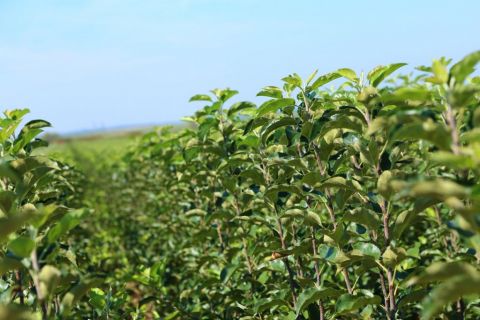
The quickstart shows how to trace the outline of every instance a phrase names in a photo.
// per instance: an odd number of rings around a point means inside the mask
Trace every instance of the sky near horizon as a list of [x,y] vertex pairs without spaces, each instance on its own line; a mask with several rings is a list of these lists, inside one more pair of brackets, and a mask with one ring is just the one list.
[[254,97],[263,86],[280,84],[280,78],[294,71],[305,77],[316,69],[324,73],[343,67],[367,72],[376,65],[397,62],[409,62],[408,71],[419,65],[429,64],[433,58],[444,56],[457,60],[480,47],[480,1],[412,0],[393,1],[369,0],[360,1],[280,0],[63,0],[0,0],[0,109],[29,107],[32,112],[29,118],[42,118],[52,122],[55,132],[66,133],[126,126],[173,123],[202,106],[188,102],[190,96],[218,87],[230,87],[240,91],[237,100],[261,101]]

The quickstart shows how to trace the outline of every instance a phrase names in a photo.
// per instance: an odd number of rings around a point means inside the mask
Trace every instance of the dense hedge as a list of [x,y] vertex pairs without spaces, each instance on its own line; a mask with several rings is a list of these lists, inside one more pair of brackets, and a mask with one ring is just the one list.
[[[196,95],[190,100],[203,102],[204,107],[186,120],[194,123],[194,128],[177,131],[162,129],[147,134],[119,161],[110,161],[77,153],[76,160],[83,168],[87,181],[73,176],[78,192],[54,199],[95,210],[66,240],[54,237],[58,250],[68,250],[67,242],[76,250],[82,275],[103,279],[98,285],[92,280],[81,282],[95,287],[73,308],[60,302],[68,296],[74,281],[39,296],[33,287],[28,306],[47,309],[49,315],[73,312],[82,318],[143,319],[418,319],[477,319],[480,315],[480,228],[480,165],[480,78],[474,76],[474,67],[480,60],[480,52],[475,52],[453,65],[445,59],[435,60],[431,67],[421,67],[411,76],[388,77],[405,64],[382,65],[363,76],[344,68],[322,76],[312,75],[305,81],[295,74],[285,77],[283,87],[266,86],[258,95],[269,98],[258,108],[251,102],[227,103],[237,92],[229,89],[212,91],[209,95]],[[38,229],[47,236],[30,238],[44,241],[60,223],[17,229],[9,243]],[[33,280],[51,263],[47,258],[28,270]],[[12,294],[16,283],[14,272],[9,270],[2,278]],[[21,259],[11,244],[3,247],[4,259]],[[33,200],[21,200],[16,211],[31,202],[41,209]],[[35,258],[29,251],[23,261],[26,265]],[[57,272],[53,272],[62,280],[68,271]],[[10,300],[21,305],[21,297],[17,295]],[[36,250],[45,251],[39,241]],[[335,89],[324,89],[334,83]]]
[[82,174],[65,164],[34,152],[38,148],[46,145],[44,141],[36,138],[49,123],[43,120],[32,120],[17,131],[29,109],[19,109],[5,112],[0,121],[0,275],[0,320],[69,318],[74,307],[89,289],[101,282],[93,276],[77,267],[77,258],[67,237],[68,232],[77,226],[88,213],[87,209],[81,208],[82,198],[82,185],[73,186],[72,182],[82,182]]
[[[157,300],[156,309],[160,318],[223,319],[327,319],[350,318],[397,319],[431,318],[440,313],[446,318],[478,318],[478,300],[466,296],[480,294],[480,274],[478,270],[479,224],[480,88],[479,78],[468,79],[480,57],[477,51],[449,68],[446,59],[436,60],[431,67],[421,67],[414,77],[399,77],[393,82],[385,79],[404,64],[381,66],[360,77],[351,69],[343,69],[321,76],[314,74],[304,81],[296,74],[285,77],[283,88],[268,86],[257,95],[270,98],[258,108],[250,102],[235,103],[227,108],[229,99],[238,92],[231,90],[213,90],[210,95],[196,95],[190,100],[204,102],[205,107],[187,119],[196,125],[196,129],[173,133],[148,133],[129,157],[126,179],[132,193],[142,190],[139,210],[131,210],[136,219],[146,219],[153,230],[143,233],[155,257],[138,278]],[[335,79],[346,79],[336,90],[321,89]]]

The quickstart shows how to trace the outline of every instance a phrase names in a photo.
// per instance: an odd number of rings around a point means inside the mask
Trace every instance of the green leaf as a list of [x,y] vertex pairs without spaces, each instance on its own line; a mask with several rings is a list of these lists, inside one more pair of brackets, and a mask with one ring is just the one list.
[[239,102],[232,105],[228,110],[228,116],[230,117],[236,114],[246,110],[251,110],[256,108],[256,106],[254,103],[243,101],[244,102]]
[[81,298],[92,288],[96,287],[101,283],[101,279],[87,279],[89,280],[84,280],[77,284],[69,291],[64,295],[60,305],[60,314],[64,316],[68,316],[72,308],[79,300]]
[[264,87],[258,94],[257,92],[257,96],[262,96],[274,98],[278,99],[283,98],[283,93],[282,89],[279,88],[274,86],[266,86],[268,87]]
[[375,259],[379,259],[381,255],[381,251],[380,250],[375,244],[362,242],[358,242],[353,245],[353,249],[352,254],[358,255],[359,253],[363,256],[367,256],[371,257]]
[[312,211],[308,210],[305,215],[304,220],[307,225],[316,226],[322,226],[322,224],[320,216],[316,213]]
[[421,285],[427,284],[433,282],[444,281],[449,279],[452,277],[460,275],[467,275],[473,279],[480,277],[480,274],[478,270],[470,264],[465,262],[457,261],[455,262],[436,262],[432,264],[428,267],[419,275],[410,278],[406,284],[406,286]]
[[338,176],[334,177],[332,177],[325,180],[320,185],[324,188],[329,188],[334,187],[338,188],[345,189],[357,192],[363,192],[361,185],[356,181],[354,180],[348,180],[342,177]]
[[398,215],[394,225],[393,232],[393,239],[399,239],[405,230],[418,218],[418,214],[427,208],[436,204],[441,201],[436,199],[428,197],[415,197],[414,208],[407,210],[403,211]]
[[333,72],[321,76],[315,80],[313,84],[309,87],[310,90],[314,90],[324,85],[341,77],[341,75],[335,72]]
[[340,295],[340,291],[332,288],[308,288],[301,293],[298,298],[295,311],[297,318],[301,313],[304,310],[311,304],[325,298],[329,298],[336,297]]
[[336,247],[330,246],[325,244],[321,244],[319,247],[318,252],[318,257],[329,262],[337,264],[343,264],[349,261],[349,257],[346,256],[345,253]]
[[314,133],[312,133],[311,138],[312,140],[318,136],[325,138],[327,138],[326,134],[333,130],[332,137],[335,137],[335,134],[339,132],[334,130],[338,129],[353,131],[361,134],[364,125],[363,121],[355,117],[343,115],[340,115],[334,119],[330,120],[324,124],[319,130],[315,128],[315,124],[313,129]]
[[16,196],[14,192],[10,191],[0,191],[0,208],[1,212],[5,215],[9,215],[10,212],[16,200]]
[[189,101],[189,102],[198,101],[207,101],[211,102],[212,100],[213,99],[209,96],[205,94],[198,94],[193,96],[192,96]]
[[451,136],[449,132],[445,126],[434,122],[430,119],[421,123],[411,123],[403,125],[402,127],[393,134],[392,140],[419,140],[419,139],[428,141],[432,143],[438,147],[443,150],[450,150],[451,146]]
[[458,261],[456,262],[436,262],[424,270],[420,275],[412,277],[406,284],[406,286],[423,285],[433,282],[441,282],[423,301],[422,319],[428,320],[432,319],[448,305],[466,296],[480,297],[480,273],[478,269],[467,263]]
[[427,78],[426,81],[429,82],[437,84],[443,84],[447,83],[448,79],[448,74],[446,61],[442,60],[434,60],[432,67],[432,71],[435,75],[432,77]]
[[375,98],[379,96],[378,91],[377,89],[371,86],[365,86],[367,87],[363,87],[361,91],[357,96],[357,101],[361,102],[366,105],[370,105],[368,104]]
[[220,280],[224,283],[227,283],[234,274],[240,267],[239,265],[229,265],[222,269],[220,276]]
[[13,270],[17,270],[21,268],[22,268],[23,265],[22,265],[21,261],[18,260],[10,257],[0,257],[0,277]]
[[302,191],[297,187],[292,185],[288,185],[284,184],[285,185],[277,185],[270,188],[265,192],[265,197],[269,199],[272,203],[275,203],[280,192],[285,192],[291,194],[296,194],[301,196],[302,195]]
[[19,306],[11,304],[9,305],[0,305],[0,319],[5,320],[41,320],[42,316],[37,312],[33,312],[27,308],[23,306]]
[[40,292],[43,297],[48,297],[52,295],[60,280],[61,273],[58,269],[54,267],[49,265],[44,265],[38,276],[40,284]]
[[39,119],[35,120],[32,120],[26,123],[23,128],[22,131],[22,132],[28,130],[39,129],[47,127],[51,127],[51,123],[47,121]]
[[407,257],[407,253],[404,249],[400,248],[393,248],[389,245],[382,255],[382,260],[384,264],[384,265],[388,266],[393,267],[397,265],[403,260]]
[[227,88],[225,89],[217,89],[219,88],[210,91],[216,96],[219,101],[224,102],[225,102],[237,94],[238,94],[238,91]]
[[357,296],[349,294],[345,294],[340,296],[336,303],[336,313],[342,315],[340,314],[345,314],[353,312],[368,305],[377,305],[381,303],[382,299],[378,296],[373,295],[369,297],[367,296]]
[[406,294],[399,299],[398,306],[399,309],[402,310],[402,308],[407,307],[406,305],[410,303],[417,303],[423,299],[428,293],[428,290],[424,289],[420,289],[422,290],[418,290],[412,291]]
[[467,296],[476,298],[480,297],[480,273],[477,272],[477,276],[473,277],[467,275],[463,275],[449,278],[442,283],[435,287],[428,297],[422,303],[423,310],[422,311],[422,320],[427,320],[434,319],[436,315],[440,313],[446,306],[453,303],[463,297]]
[[313,187],[317,186],[321,185],[320,184],[324,179],[324,177],[318,172],[310,172],[306,174],[305,174],[303,178],[302,179],[302,183],[304,183]]
[[410,195],[413,197],[428,197],[442,201],[448,198],[453,197],[463,199],[469,195],[469,190],[466,188],[452,181],[444,179],[437,179],[430,181],[422,181],[415,184],[411,186]]
[[382,99],[386,102],[385,103],[402,106],[405,105],[409,107],[417,107],[423,105],[431,105],[432,103],[433,95],[432,91],[425,87],[401,87],[390,94],[382,95]]
[[365,208],[357,208],[349,212],[345,212],[342,218],[343,220],[351,222],[354,222],[365,226],[372,230],[376,230],[380,227],[380,222],[376,215],[375,215],[370,211]]
[[295,87],[301,88],[302,86],[302,80],[300,76],[297,74],[295,73],[286,77],[282,78],[283,81]]
[[186,217],[191,217],[200,216],[202,217],[207,215],[207,212],[201,209],[192,209],[184,213]]
[[394,72],[400,68],[406,65],[406,63],[395,63],[385,66],[379,66],[375,68],[368,73],[367,78],[368,79],[371,86],[376,87],[387,77]]
[[278,298],[264,298],[266,299],[261,299],[257,301],[254,305],[254,309],[256,313],[262,313],[266,310],[270,310],[275,307],[281,306],[288,305],[288,302],[282,299]]
[[385,199],[389,200],[393,193],[393,190],[390,185],[390,181],[392,180],[392,175],[391,171],[388,170],[384,170],[378,179],[377,183],[377,187],[378,191]]
[[51,243],[55,242],[59,238],[67,233],[81,222],[87,210],[83,209],[78,209],[69,212],[62,217],[49,231],[47,235],[48,242]]
[[7,248],[11,251],[17,256],[25,258],[30,256],[31,253],[34,249],[36,245],[34,240],[28,237],[24,236],[20,236],[8,243]]
[[435,164],[438,165],[446,166],[453,169],[472,169],[476,168],[476,162],[471,156],[463,154],[454,154],[450,152],[442,151],[438,151],[429,155],[430,160]]
[[302,182],[309,185],[313,187],[330,188],[339,188],[357,192],[362,192],[362,187],[357,181],[353,180],[348,180],[340,176],[336,176],[325,179],[320,173],[316,172],[309,172],[303,177]]
[[348,79],[354,82],[354,83],[358,83],[359,81],[359,79],[356,74],[352,69],[346,68],[341,68],[343,69],[339,69],[335,72],[337,73],[343,77]]
[[272,123],[267,127],[264,130],[261,134],[261,139],[263,144],[265,144],[271,132],[272,132],[279,128],[291,125],[296,125],[296,121],[294,118],[290,117],[286,117],[278,120]]
[[274,99],[267,101],[261,105],[257,111],[257,117],[260,117],[269,113],[275,112],[282,108],[295,105],[295,100],[291,98],[281,98],[279,99]]
[[452,67],[450,70],[450,77],[455,78],[455,83],[459,84],[463,83],[467,77],[475,71],[475,66],[480,60],[480,51],[475,51],[465,57],[454,65]]
[[241,177],[249,178],[250,179],[255,183],[258,185],[265,185],[265,181],[263,177],[262,173],[259,169],[253,168],[242,171],[240,174]]
[[314,78],[317,74],[318,73],[318,69],[316,70],[310,74],[311,75],[307,78],[306,83],[307,87]]
[[28,221],[33,218],[36,212],[35,207],[23,210],[10,217],[6,217],[0,218],[0,242],[4,241],[8,236],[10,234],[16,231],[22,227]]
[[102,289],[98,288],[94,288],[90,290],[89,295],[89,303],[94,306],[94,308],[101,310],[105,308],[107,298],[105,293]]

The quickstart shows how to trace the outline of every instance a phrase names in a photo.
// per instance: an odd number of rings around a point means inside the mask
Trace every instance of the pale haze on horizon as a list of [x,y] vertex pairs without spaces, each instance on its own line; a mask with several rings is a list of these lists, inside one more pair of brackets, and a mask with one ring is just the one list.
[[0,0],[0,106],[2,110],[29,107],[32,112],[29,118],[43,118],[53,123],[53,131],[63,133],[127,126],[173,123],[194,112],[202,105],[187,103],[190,96],[218,87],[229,87],[241,91],[236,100],[262,101],[254,97],[263,86],[279,84],[282,77],[294,71],[305,77],[317,68],[320,73],[346,67],[365,72],[379,64],[407,61],[406,73],[416,66],[430,63],[432,59],[444,56],[457,60],[480,47],[478,32],[480,28],[480,1],[412,1],[360,1],[208,0],[144,1],[122,0],[43,0]]

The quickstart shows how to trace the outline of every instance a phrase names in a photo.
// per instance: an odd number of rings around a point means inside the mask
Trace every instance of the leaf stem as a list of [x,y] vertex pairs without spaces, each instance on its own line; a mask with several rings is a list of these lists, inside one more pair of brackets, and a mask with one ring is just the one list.
[[457,155],[460,153],[460,141],[456,123],[456,121],[453,109],[449,103],[447,103],[446,106],[446,110],[445,114],[447,123],[450,129],[450,132],[452,141],[452,145],[451,145],[453,153]]
[[[316,280],[316,286],[320,288],[321,280],[321,274],[319,264],[317,260],[315,260],[314,263],[315,274]],[[312,246],[313,256],[316,257],[317,255],[317,247],[316,238],[314,230],[314,227],[311,227]],[[320,299],[318,302],[319,312],[320,316],[319,319],[322,320],[324,319],[324,310],[323,303]]]
[[[288,256],[282,259],[287,270],[290,288],[291,290],[293,302],[293,306],[295,307],[296,306],[297,296],[295,288],[296,287],[293,272],[291,268],[288,260]],[[281,244],[282,249],[286,251],[286,246],[284,237],[283,228],[281,221],[282,220],[278,217],[277,219],[278,233]]]

